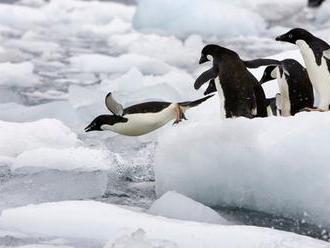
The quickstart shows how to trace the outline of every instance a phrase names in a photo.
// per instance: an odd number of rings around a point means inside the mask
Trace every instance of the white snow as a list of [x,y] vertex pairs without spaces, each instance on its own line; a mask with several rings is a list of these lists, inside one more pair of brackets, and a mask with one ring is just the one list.
[[132,247],[132,239],[138,240],[137,247],[158,247],[153,245],[160,243],[172,245],[159,247],[178,247],[182,248],[201,247],[225,247],[229,248],[236,247],[290,247],[294,248],[327,247],[330,245],[326,242],[320,241],[290,233],[263,228],[244,226],[227,226],[169,219],[162,217],[157,217],[138,212],[135,212],[109,204],[92,201],[65,201],[67,202],[47,203],[3,210],[0,219],[0,227],[9,230],[55,236],[108,240],[107,247],[127,247],[119,244],[128,244],[128,247]]
[[109,37],[108,42],[111,47],[115,48],[120,51],[132,53],[136,54],[147,55],[151,57],[159,59],[171,65],[174,65],[180,67],[188,67],[197,65],[201,50],[204,44],[201,37],[197,35],[192,35],[183,41],[178,39],[174,36],[159,36],[155,34],[144,34],[135,32],[131,33],[120,34],[116,34]]
[[210,223],[217,224],[228,224],[228,222],[216,212],[210,208],[192,199],[181,194],[177,193],[173,191],[169,191],[162,195],[160,198],[153,202],[152,206],[147,210],[147,213],[166,217],[171,218],[200,222]]
[[329,219],[330,211],[328,207],[330,203],[330,197],[328,193],[330,174],[328,163],[330,156],[328,152],[330,135],[327,128],[330,124],[330,113],[302,113],[294,117],[257,119],[251,120],[240,118],[220,122],[211,120],[190,123],[175,130],[170,130],[159,139],[155,161],[156,191],[160,195],[170,190],[175,190],[209,206],[219,206],[227,205],[246,208],[281,215],[288,215],[302,218],[316,224],[330,225]]
[[44,119],[33,122],[18,123],[12,122],[8,122],[0,121],[0,155],[9,156],[16,156],[21,153],[25,151],[40,148],[45,146],[55,148],[62,148],[71,147],[80,143],[75,133],[74,133],[60,121],[53,119]]
[[17,156],[17,158],[11,167],[14,169],[22,168],[23,167],[27,168],[48,169],[55,169],[65,171],[73,170],[77,171],[81,170],[85,171],[89,171],[104,170],[109,169],[110,166],[114,164],[113,159],[111,161],[111,156],[108,151],[97,149],[93,149],[82,147],[75,148],[60,149],[52,148],[40,148],[24,152]]
[[33,73],[34,67],[32,63],[30,62],[14,63],[7,62],[3,63],[0,63],[0,72],[1,76],[0,81],[0,85],[15,86],[28,87],[36,85],[41,83],[39,78],[38,77],[38,76]]
[[157,32],[161,34],[174,35],[181,37],[186,37],[192,34],[199,34],[205,36],[227,37],[245,35],[255,35],[262,32],[265,28],[265,24],[262,18],[255,12],[227,2],[222,1],[210,0],[205,1],[191,0],[172,1],[168,0],[164,1],[160,0],[140,0],[135,14],[133,23],[135,28],[144,31],[153,32]]

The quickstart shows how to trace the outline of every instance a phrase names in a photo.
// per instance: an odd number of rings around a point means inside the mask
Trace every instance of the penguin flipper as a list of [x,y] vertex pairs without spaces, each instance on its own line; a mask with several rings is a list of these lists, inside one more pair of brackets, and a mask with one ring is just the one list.
[[198,106],[200,104],[210,98],[214,96],[214,93],[213,95],[209,95],[202,98],[198,99],[194,101],[181,102],[177,104],[180,105],[178,106],[185,108],[190,108]]
[[119,103],[112,97],[112,93],[110,92],[106,95],[105,100],[105,104],[109,111],[111,111],[114,115],[121,116],[123,115],[124,111],[123,106]]
[[208,88],[205,90],[204,95],[208,95],[209,94],[217,91],[215,83],[215,79],[211,79],[209,82]]
[[277,60],[273,59],[257,59],[253,60],[243,61],[244,65],[248,68],[253,68],[251,69],[257,68],[261,66],[265,66],[274,65],[276,66],[281,65],[281,62]]
[[202,73],[196,80],[194,84],[194,88],[197,90],[205,83],[211,80],[216,78],[218,75],[218,70],[214,67],[212,67],[212,68]]

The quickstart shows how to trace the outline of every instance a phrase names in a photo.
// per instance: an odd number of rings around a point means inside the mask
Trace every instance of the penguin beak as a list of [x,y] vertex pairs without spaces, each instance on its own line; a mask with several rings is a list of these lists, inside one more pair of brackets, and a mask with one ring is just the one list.
[[285,34],[278,36],[274,39],[277,41],[281,41],[286,42],[293,43],[292,40],[291,38],[290,40],[290,34],[286,33]]
[[88,132],[93,131],[91,125],[91,124],[87,126],[84,130],[86,132]]
[[274,39],[277,41],[283,41],[283,35],[279,35],[281,36],[278,36]]
[[202,54],[199,61],[199,64],[202,64],[208,61],[209,61],[209,60],[205,54]]

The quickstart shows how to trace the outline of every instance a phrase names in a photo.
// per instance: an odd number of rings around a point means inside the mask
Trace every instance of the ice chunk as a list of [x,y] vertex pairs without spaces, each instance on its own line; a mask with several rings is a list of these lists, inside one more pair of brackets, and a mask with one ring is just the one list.
[[160,137],[155,159],[155,166],[156,190],[159,196],[171,189],[182,193],[209,206],[228,206],[240,207],[274,214],[300,218],[312,223],[330,226],[329,218],[330,212],[330,197],[328,193],[330,173],[329,166],[330,155],[328,151],[330,148],[328,127],[330,123],[330,113],[302,113],[292,117],[285,118],[279,117],[251,120],[243,118],[221,121],[209,119],[201,119],[196,123],[185,122],[185,126],[179,126],[175,129],[169,129]]
[[199,34],[203,36],[208,36],[229,37],[243,35],[255,35],[261,32],[265,29],[265,24],[263,19],[255,12],[227,2],[212,0],[203,1],[193,0],[184,0],[175,2],[168,0],[140,0],[138,4],[137,10],[134,17],[133,24],[135,28],[145,31],[157,32],[163,34],[171,34],[180,37],[186,37],[192,34]]
[[53,119],[44,119],[33,122],[27,122],[23,123],[9,122],[0,121],[0,155],[9,156],[16,156],[24,151],[38,148],[46,146],[56,148],[63,148],[70,147],[74,146],[79,143],[76,134],[74,133],[60,121]]
[[33,73],[34,67],[32,63],[31,62],[13,63],[7,62],[5,63],[0,63],[0,72],[1,76],[0,81],[0,86],[2,85],[15,86],[28,87],[36,85],[41,83],[39,77]]
[[185,220],[218,224],[228,224],[228,222],[216,212],[210,208],[196,201],[181,194],[177,193],[173,191],[169,191],[163,195],[157,200],[155,201],[147,212],[148,214],[158,215],[170,218]]
[[82,128],[82,121],[76,111],[68,101],[55,101],[49,103],[41,104],[33,106],[27,106],[15,103],[10,103],[0,104],[0,119],[4,121],[27,122],[36,121],[43,118],[53,118],[61,121],[71,128]]
[[147,242],[157,240],[162,240],[169,244],[176,245],[181,248],[202,247],[208,248],[215,247],[225,247],[229,248],[240,247],[252,248],[259,247],[263,247],[324,248],[328,247],[329,243],[294,234],[265,228],[261,228],[249,226],[228,226],[169,219],[162,217],[153,216],[138,212],[134,212],[114,205],[91,201],[66,201],[62,202],[46,203],[38,205],[31,205],[23,207],[11,209],[4,209],[0,217],[0,227],[9,231],[15,230],[20,232],[35,233],[51,236],[69,237],[73,238],[108,239],[110,243],[119,244],[119,238],[125,235],[131,239],[136,237],[140,243],[144,241]]
[[47,14],[41,11],[37,8],[33,8],[24,6],[20,6],[8,4],[0,4],[0,24],[5,25],[22,29],[23,28],[27,28],[33,25],[44,22],[47,20]]
[[17,156],[17,158],[12,166],[13,169],[24,168],[34,168],[34,172],[38,170],[54,169],[66,171],[70,170],[81,171],[89,171],[104,170],[108,169],[114,163],[111,159],[111,154],[105,150],[85,148],[86,147],[79,147],[75,148],[60,149],[52,148],[40,148],[24,152]]
[[144,55],[159,59],[169,64],[181,67],[186,67],[186,68],[197,65],[198,60],[200,55],[200,52],[204,45],[200,36],[195,35],[189,36],[184,42],[172,36],[161,36],[154,34],[150,34],[134,33],[130,32],[130,33],[114,35],[110,36],[108,42],[110,46],[121,51]]
[[143,74],[163,74],[169,72],[170,66],[163,62],[153,58],[142,55],[132,54],[125,54],[118,57],[113,57],[105,55],[99,54],[84,54],[69,58],[70,62],[73,69],[75,70],[91,72],[117,73],[126,72],[133,67],[137,67]]

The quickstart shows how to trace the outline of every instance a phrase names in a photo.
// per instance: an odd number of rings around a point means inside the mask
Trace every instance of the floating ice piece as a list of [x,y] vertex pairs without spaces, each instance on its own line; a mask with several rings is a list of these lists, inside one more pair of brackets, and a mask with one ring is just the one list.
[[84,147],[78,147],[76,148],[59,149],[53,148],[40,148],[32,150],[26,151],[17,156],[15,161],[12,166],[13,170],[14,169],[32,168],[35,173],[36,170],[40,170],[55,169],[65,171],[75,170],[76,171],[90,171],[105,170],[109,169],[114,162],[111,158],[111,154],[105,150],[97,149],[92,149]]
[[[30,233],[36,233],[51,236],[88,238],[93,239],[109,240],[109,244],[118,242],[118,238],[122,237],[125,235],[132,237],[132,233],[140,241],[166,240],[168,244],[176,245],[181,248],[201,247],[205,248],[222,247],[230,248],[243,247],[249,248],[262,247],[323,248],[328,248],[329,244],[326,242],[286,232],[263,228],[248,226],[227,226],[170,219],[148,215],[143,213],[131,211],[114,205],[91,201],[66,201],[33,205],[12,209],[4,209],[0,217],[0,227],[9,231],[13,230]],[[140,229],[144,231],[138,231]]]
[[120,51],[149,56],[158,59],[167,63],[175,66],[188,68],[190,67],[197,66],[200,52],[204,45],[200,36],[196,35],[192,35],[188,37],[185,41],[180,40],[173,36],[161,36],[154,34],[146,34],[134,32],[129,32],[131,33],[119,34],[110,36],[108,40],[109,45],[115,49]]
[[75,133],[74,133],[66,126],[61,122],[57,120],[53,119],[44,119],[33,122],[29,122],[21,123],[0,121],[0,155],[9,156],[16,156],[21,153],[25,151],[42,147],[46,146],[56,148],[65,148],[74,146],[78,144],[79,142]]
[[147,213],[166,217],[171,218],[193,221],[209,223],[218,224],[228,224],[228,222],[216,212],[210,208],[196,201],[181,194],[177,193],[173,191],[169,191],[163,195],[157,200],[153,203],[149,210],[147,210]]
[[0,85],[15,86],[28,87],[36,85],[41,83],[39,77],[33,73],[34,67],[32,63],[31,62],[13,63],[8,62],[4,63],[0,63],[0,72],[1,76],[0,81]]

